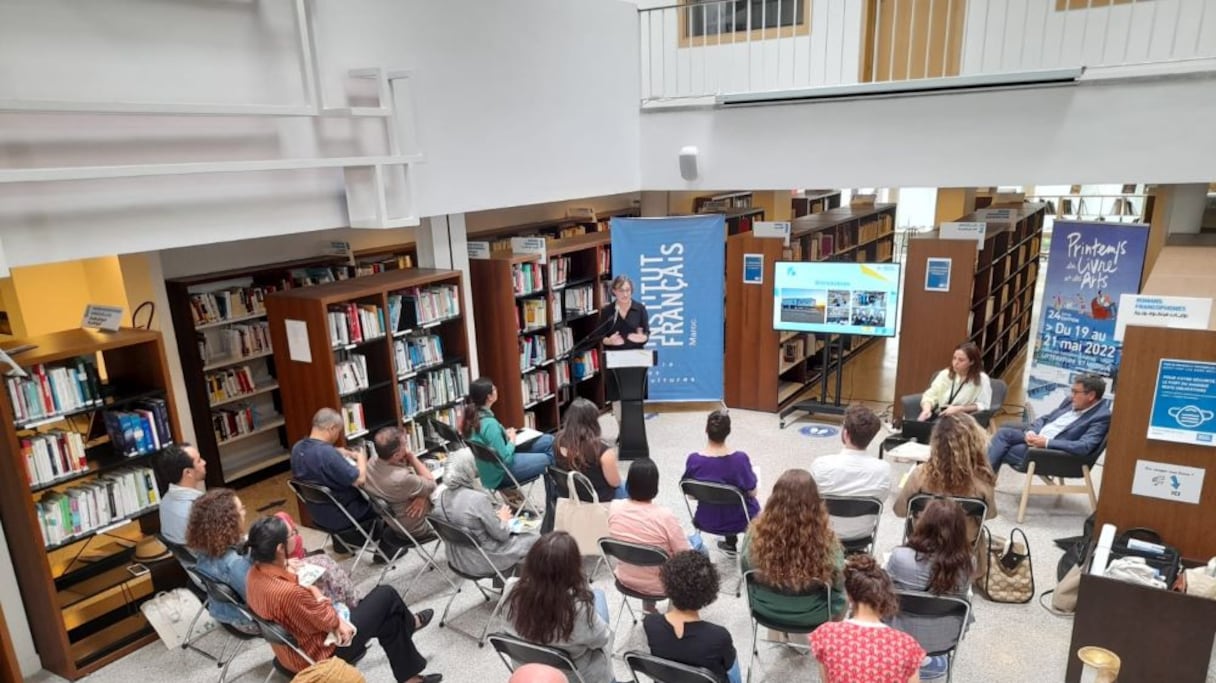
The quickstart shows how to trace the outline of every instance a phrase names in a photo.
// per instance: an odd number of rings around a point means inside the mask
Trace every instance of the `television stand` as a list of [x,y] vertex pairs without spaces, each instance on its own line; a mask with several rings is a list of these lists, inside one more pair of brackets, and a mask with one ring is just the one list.
[[[843,415],[848,407],[841,403],[844,349],[849,335],[828,335],[822,350],[822,366],[820,372],[820,400],[800,401],[792,404],[779,413],[779,428],[784,429],[787,423],[786,417],[800,411],[809,414]],[[834,374],[835,391],[831,402],[825,402],[828,392],[828,373]]]

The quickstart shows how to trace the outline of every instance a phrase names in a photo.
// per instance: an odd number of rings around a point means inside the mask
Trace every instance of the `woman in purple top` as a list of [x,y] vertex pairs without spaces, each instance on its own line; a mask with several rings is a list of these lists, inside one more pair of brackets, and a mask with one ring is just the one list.
[[747,505],[747,515],[736,505],[699,504],[694,515],[697,529],[725,537],[717,546],[725,552],[737,552],[737,536],[747,530],[750,520],[758,514],[760,506],[756,496],[757,479],[747,454],[728,447],[725,442],[731,430],[730,415],[723,409],[711,413],[707,418],[706,431],[709,445],[700,452],[693,452],[688,456],[683,479],[726,484],[744,491]]

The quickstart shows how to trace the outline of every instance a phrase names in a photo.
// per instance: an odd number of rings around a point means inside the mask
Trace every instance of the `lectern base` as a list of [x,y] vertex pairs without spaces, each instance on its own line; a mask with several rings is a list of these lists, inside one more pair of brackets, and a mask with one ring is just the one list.
[[650,457],[646,430],[644,410],[642,401],[634,400],[629,401],[621,400],[621,413],[620,432],[618,438],[618,460],[632,460]]

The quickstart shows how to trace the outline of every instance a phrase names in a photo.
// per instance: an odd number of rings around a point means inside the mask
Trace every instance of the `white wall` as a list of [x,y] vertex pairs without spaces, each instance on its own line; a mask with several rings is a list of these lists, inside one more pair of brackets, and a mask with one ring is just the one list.
[[[435,215],[638,189],[638,139],[636,14],[634,6],[611,0],[535,0],[525,3],[486,3],[473,0],[346,0],[320,3],[316,20],[323,94],[331,107],[346,103],[347,69],[372,66],[415,69],[416,76],[406,98],[425,162],[415,169],[416,215]],[[9,0],[0,5],[0,100],[21,99],[210,102],[283,105],[304,104],[290,0],[247,2],[112,0]],[[0,185],[0,242],[12,266],[341,227],[347,224],[341,171],[295,171],[148,179]],[[328,156],[383,152],[379,121],[0,114],[0,168]],[[571,31],[574,25],[595,26],[595,31]]]
[[[1209,182],[1216,172],[1211,162],[1216,147],[1216,79],[1209,77],[1093,83],[1071,86],[753,107],[648,112],[642,119],[642,185],[648,189],[686,190],[744,187],[951,187],[1017,185],[1032,179],[1038,183],[1157,182],[1168,183]],[[680,178],[677,159],[681,146],[696,145],[700,151],[698,180],[689,183]]]

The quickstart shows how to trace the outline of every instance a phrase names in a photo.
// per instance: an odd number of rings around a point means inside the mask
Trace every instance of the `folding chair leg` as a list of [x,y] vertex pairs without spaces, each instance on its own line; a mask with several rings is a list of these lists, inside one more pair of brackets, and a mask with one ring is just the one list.
[[451,606],[457,595],[461,592],[461,588],[458,586],[449,596],[448,600],[444,607],[439,623],[440,628],[444,626]]
[[749,662],[747,675],[746,682],[751,683],[752,675],[758,659],[758,622],[752,619],[752,653]]
[[491,625],[495,622],[505,601],[506,591],[504,590],[500,596],[489,618],[485,624],[478,640],[478,648],[484,647],[487,635]]
[[1017,521],[1020,525],[1023,521],[1026,509],[1034,479],[1036,464],[1032,462],[1028,465],[1017,517]]
[[1088,466],[1082,466],[1082,472],[1091,506],[1091,511],[1096,511],[1097,504],[1097,500],[1092,481],[1090,469]]
[[231,656],[227,657],[223,664],[218,683],[225,683],[228,670],[233,661],[237,658],[247,645],[248,641],[243,639],[238,639],[238,641]]

